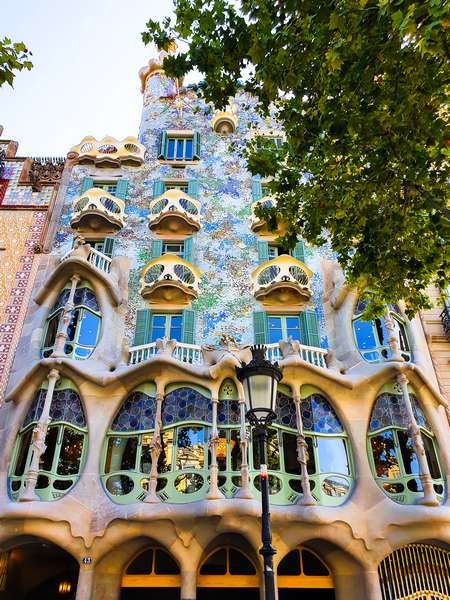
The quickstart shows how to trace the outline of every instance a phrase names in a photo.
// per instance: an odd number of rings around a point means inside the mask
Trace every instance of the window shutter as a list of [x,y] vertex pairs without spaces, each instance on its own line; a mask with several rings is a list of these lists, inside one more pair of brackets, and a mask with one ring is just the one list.
[[134,339],[133,344],[135,346],[143,345],[148,343],[151,339],[151,327],[152,315],[150,309],[138,309],[136,315],[136,322]]
[[300,314],[301,332],[301,339],[302,343],[308,346],[320,347],[320,339],[316,314],[314,310],[306,310]]
[[166,132],[162,132],[160,138],[159,144],[158,159],[165,159],[167,155],[167,134]]
[[82,182],[81,186],[81,190],[80,192],[81,194],[85,192],[91,188],[94,187],[94,182],[93,178],[87,177],[85,177]]
[[262,311],[253,311],[253,316],[254,336],[255,344],[265,344],[268,338],[267,333],[267,317],[266,312]]
[[184,259],[192,264],[193,260],[193,238],[192,236],[187,238],[184,241]]
[[123,200],[126,200],[128,187],[128,180],[124,179],[119,179],[117,182],[117,188],[116,186],[115,196]]
[[161,256],[162,254],[163,245],[163,241],[161,240],[153,239],[151,245],[151,259],[157,258]]
[[195,311],[186,309],[182,311],[182,337],[183,343],[194,344],[195,336]]
[[188,183],[188,195],[195,199],[199,199],[199,184],[198,180],[190,180]]
[[106,237],[103,242],[103,253],[110,258],[112,258],[115,241],[115,239],[110,237]]
[[198,132],[194,132],[193,141],[193,159],[196,160],[200,160],[200,133]]
[[262,187],[261,180],[260,176],[257,175],[252,177],[252,197],[253,201],[256,201],[262,198]]
[[304,263],[305,261],[305,252],[304,243],[301,239],[295,246],[292,253],[293,257],[300,261]]
[[157,198],[165,192],[165,182],[161,180],[158,179],[153,181],[153,198]]
[[268,243],[269,242],[261,241],[257,241],[258,259],[260,264],[269,260]]

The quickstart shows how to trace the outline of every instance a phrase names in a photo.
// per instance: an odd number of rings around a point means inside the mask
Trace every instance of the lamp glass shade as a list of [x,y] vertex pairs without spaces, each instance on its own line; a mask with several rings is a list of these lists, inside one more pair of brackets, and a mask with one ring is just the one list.
[[247,410],[264,409],[274,411],[277,391],[277,380],[275,377],[268,374],[251,374],[244,380],[244,389],[246,408]]

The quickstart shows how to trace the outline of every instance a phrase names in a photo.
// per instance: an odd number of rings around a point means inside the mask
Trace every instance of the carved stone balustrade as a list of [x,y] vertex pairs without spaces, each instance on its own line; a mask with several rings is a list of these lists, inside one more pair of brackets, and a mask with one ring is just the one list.
[[88,190],[74,200],[73,205],[73,211],[71,217],[71,226],[81,232],[91,232],[114,233],[121,229],[125,223],[125,202],[102,189],[93,187]]
[[151,201],[150,205],[149,226],[151,230],[160,234],[166,234],[189,235],[200,229],[200,202],[178,189],[170,189],[160,196]]
[[149,300],[151,304],[158,304],[165,305],[169,304],[182,307],[187,305],[198,296],[198,287],[200,275],[199,271],[193,265],[173,254],[167,253],[151,261],[143,268],[140,281],[140,294],[145,298]]
[[307,304],[311,297],[311,291],[310,287],[312,272],[305,264],[289,255],[281,255],[274,259],[263,263],[252,273],[253,287],[254,297],[266,306],[275,306],[286,305],[295,306]]
[[68,158],[79,164],[94,164],[98,166],[119,167],[123,165],[139,166],[144,163],[145,148],[135,137],[130,136],[120,141],[110,136],[105,136],[101,141],[92,136],[87,136],[77,145],[72,147],[68,154]]

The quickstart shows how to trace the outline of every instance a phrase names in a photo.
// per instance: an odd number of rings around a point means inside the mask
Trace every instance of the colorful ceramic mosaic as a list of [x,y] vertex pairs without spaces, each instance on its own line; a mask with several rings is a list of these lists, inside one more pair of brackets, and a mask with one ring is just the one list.
[[[73,425],[80,428],[86,428],[86,422],[84,413],[79,395],[72,389],[65,389],[63,390],[55,390],[53,396],[50,411],[50,417],[51,421],[56,422],[62,421]],[[31,423],[38,421],[42,412],[46,395],[46,390],[42,389],[36,392],[23,424],[23,429]]]
[[129,395],[120,409],[113,422],[111,428],[112,431],[128,432],[133,431],[144,431],[153,429],[155,425],[156,399],[142,392],[134,392]]
[[18,185],[18,181],[22,172],[23,162],[18,161],[16,162],[7,162],[3,174],[3,178],[9,182],[1,204],[2,207],[31,207],[46,206],[49,204],[53,191],[53,186],[44,186],[40,192],[33,192],[31,186],[27,185]]
[[[409,419],[408,414],[403,396],[389,393],[383,393],[377,399],[373,409],[368,431],[372,432],[387,427],[394,427],[408,428],[409,424]],[[410,396],[414,414],[417,424],[431,432],[431,428],[418,404],[417,398],[411,394]]]
[[196,390],[186,387],[181,387],[167,394],[163,403],[162,416],[162,422],[164,426],[171,425],[178,422],[189,421],[199,421],[208,423],[212,423],[212,405],[211,401]]

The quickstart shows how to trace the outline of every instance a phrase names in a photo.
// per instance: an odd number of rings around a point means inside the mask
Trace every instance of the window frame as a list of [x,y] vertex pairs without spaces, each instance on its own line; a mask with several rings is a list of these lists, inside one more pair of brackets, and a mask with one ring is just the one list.
[[[267,313],[267,334],[268,344],[277,344],[281,340],[289,340],[288,330],[287,323],[287,319],[295,318],[298,323],[298,331],[299,333],[297,341],[301,344],[301,322],[300,318],[298,314],[275,314]],[[270,341],[270,319],[277,318],[281,319],[281,329],[282,337],[275,342]]]
[[[180,341],[177,338],[177,342],[182,343],[183,331],[183,317],[182,312],[171,313],[155,312],[152,311],[151,318],[151,339],[149,343],[154,343],[157,339],[161,339],[161,336],[156,337],[154,336],[155,326],[154,321],[155,317],[164,317],[165,321],[164,327],[165,331],[164,336],[170,339],[176,339],[172,337],[171,333],[172,329],[172,319],[179,317],[180,321]],[[156,328],[161,328],[161,326],[156,326]]]

